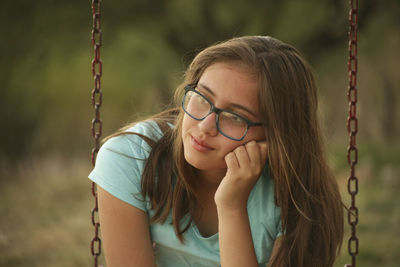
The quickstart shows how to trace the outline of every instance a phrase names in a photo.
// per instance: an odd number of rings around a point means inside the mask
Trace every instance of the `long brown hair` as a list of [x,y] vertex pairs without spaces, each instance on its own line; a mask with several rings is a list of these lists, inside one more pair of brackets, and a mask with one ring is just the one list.
[[[284,233],[279,251],[271,261],[271,266],[332,266],[342,243],[343,235],[343,209],[337,184],[326,162],[323,143],[317,113],[317,89],[311,69],[295,48],[271,37],[257,36],[249,36],[232,39],[212,46],[199,53],[194,59],[186,71],[183,83],[175,91],[175,107],[150,118],[156,122],[164,133],[160,141],[143,137],[153,147],[142,175],[142,194],[150,199],[155,213],[151,219],[151,223],[164,222],[172,210],[173,225],[178,238],[183,242],[183,234],[190,225],[196,204],[196,194],[193,183],[195,175],[194,169],[184,160],[181,133],[183,113],[179,107],[182,99],[184,85],[198,82],[205,69],[216,62],[243,63],[257,74],[259,89],[259,106],[268,146],[268,160],[275,186],[275,200],[281,211],[282,226]],[[187,215],[191,218],[182,226],[182,219]],[[175,125],[172,129],[169,124]]]

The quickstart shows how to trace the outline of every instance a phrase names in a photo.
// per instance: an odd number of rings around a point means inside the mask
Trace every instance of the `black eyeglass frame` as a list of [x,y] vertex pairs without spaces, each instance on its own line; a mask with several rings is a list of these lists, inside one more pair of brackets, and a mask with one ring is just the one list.
[[[182,108],[186,114],[190,116],[192,118],[198,121],[202,121],[203,120],[212,113],[215,112],[216,114],[216,126],[218,130],[218,132],[222,134],[224,136],[232,140],[239,141],[243,140],[247,133],[250,127],[260,126],[264,125],[260,122],[253,122],[246,118],[236,113],[229,110],[217,108],[209,99],[198,91],[196,89],[197,84],[189,84],[184,87],[185,92],[182,101]],[[246,130],[241,138],[234,138],[230,136],[229,136],[222,131],[219,126],[219,114],[222,112],[226,112],[234,115],[237,116],[242,119],[247,123],[247,127]],[[192,91],[197,94],[201,96],[209,103],[211,107],[208,113],[201,118],[200,119],[195,117],[188,112],[186,110],[184,106],[185,99],[188,92],[188,91]]]

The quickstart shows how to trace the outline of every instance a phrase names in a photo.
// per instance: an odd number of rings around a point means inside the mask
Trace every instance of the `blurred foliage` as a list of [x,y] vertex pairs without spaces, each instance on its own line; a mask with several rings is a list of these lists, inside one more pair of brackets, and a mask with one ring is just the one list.
[[[88,181],[83,180],[89,169],[89,155],[93,142],[89,131],[94,112],[90,97],[93,86],[90,64],[94,54],[90,39],[92,19],[89,1],[4,0],[0,9],[0,188],[0,266],[85,266],[90,262],[88,244],[92,231],[88,213],[91,202],[89,191],[84,189]],[[215,42],[242,35],[271,35],[300,49],[313,66],[320,89],[320,109],[327,142],[330,161],[338,176],[344,196],[347,163],[344,151],[348,141],[345,123],[348,110],[346,95],[347,85],[347,59],[348,1],[324,0],[293,1],[287,0],[232,0],[228,2],[220,0],[121,0],[102,2],[102,15],[103,45],[101,49],[103,103],[101,114],[104,123],[103,138],[128,122],[160,110],[169,102],[174,89],[180,82],[184,70],[197,52]],[[360,193],[360,261],[364,267],[382,263],[386,266],[397,266],[396,252],[400,249],[398,239],[400,214],[399,191],[400,79],[398,72],[400,60],[400,0],[362,0],[360,4],[359,24],[358,127]],[[346,242],[338,266],[348,261]]]
[[[324,0],[294,1],[272,0],[268,1],[252,0],[247,1],[231,0],[228,5],[222,0],[205,0],[135,1],[122,0],[118,1],[102,1],[103,46],[100,51],[103,62],[102,86],[104,97],[101,113],[104,123],[103,137],[110,134],[123,124],[141,116],[159,111],[168,102],[188,63],[199,50],[215,42],[240,35],[270,35],[299,47],[314,67],[321,90],[321,111],[329,139],[333,142],[341,142],[346,134],[343,126],[347,111],[345,96],[346,85],[347,29],[347,1]],[[52,151],[71,156],[77,153],[87,153],[90,149],[90,122],[93,115],[90,99],[90,92],[93,85],[90,68],[93,51],[90,41],[91,22],[90,1],[53,2],[49,0],[29,1],[17,0],[4,2],[0,11],[1,50],[0,71],[0,122],[4,129],[0,134],[0,157],[4,160],[11,162]],[[399,77],[396,73],[399,55],[399,1],[388,1],[367,0],[360,2],[359,50],[360,126],[363,136],[381,141],[399,135]]]

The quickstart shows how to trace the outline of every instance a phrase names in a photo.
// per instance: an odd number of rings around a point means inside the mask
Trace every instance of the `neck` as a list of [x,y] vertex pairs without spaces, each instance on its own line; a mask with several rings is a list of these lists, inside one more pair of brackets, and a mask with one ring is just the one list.
[[214,192],[216,191],[220,183],[225,176],[226,172],[226,169],[222,169],[218,170],[197,170],[196,173],[197,177],[196,182],[197,190],[201,191],[205,191]]

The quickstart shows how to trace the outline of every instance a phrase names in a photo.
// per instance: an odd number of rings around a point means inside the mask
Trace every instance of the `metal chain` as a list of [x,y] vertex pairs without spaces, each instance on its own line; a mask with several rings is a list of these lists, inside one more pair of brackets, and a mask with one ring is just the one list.
[[[95,116],[92,121],[91,130],[95,145],[91,152],[91,163],[94,168],[97,155],[100,145],[100,138],[102,134],[102,122],[100,118],[100,109],[102,102],[102,94],[100,80],[102,73],[102,62],[100,58],[100,48],[102,44],[102,34],[100,20],[100,14],[101,0],[92,0],[93,27],[91,34],[91,39],[94,50],[94,58],[91,63],[92,74],[94,78],[94,87],[91,93],[92,104],[95,110]],[[91,253],[94,258],[94,266],[98,267],[98,258],[101,253],[101,240],[99,237],[99,232],[100,224],[97,218],[98,208],[97,189],[96,184],[92,181],[91,191],[95,201],[95,205],[91,212],[91,219],[95,231],[94,236],[91,242]]]
[[351,171],[348,180],[347,188],[351,198],[351,205],[348,211],[348,222],[351,228],[351,236],[348,241],[348,251],[352,259],[351,265],[347,264],[344,266],[349,267],[356,267],[356,256],[358,255],[359,245],[359,241],[356,232],[356,227],[358,223],[358,208],[356,207],[355,198],[358,191],[358,179],[355,174],[355,166],[358,160],[358,151],[356,145],[356,136],[358,129],[358,122],[356,114],[357,96],[357,39],[358,17],[358,0],[349,0],[350,7],[349,18],[349,37],[348,50],[349,54],[348,61],[349,82],[347,95],[349,104],[349,115],[347,121],[347,128],[349,135],[349,146],[347,152],[347,160]]

